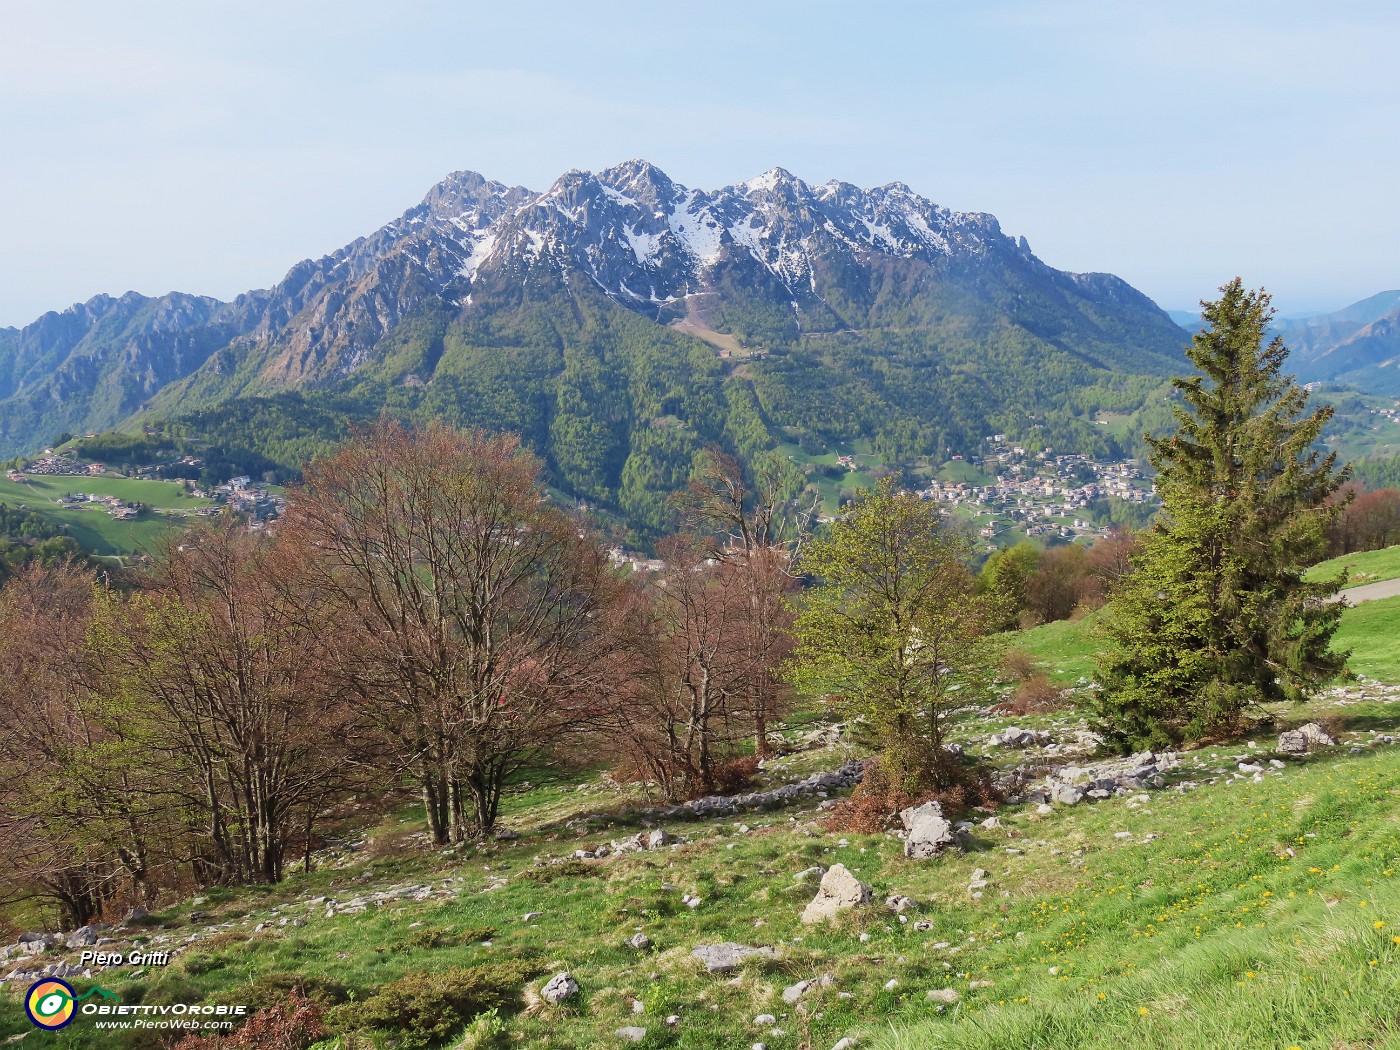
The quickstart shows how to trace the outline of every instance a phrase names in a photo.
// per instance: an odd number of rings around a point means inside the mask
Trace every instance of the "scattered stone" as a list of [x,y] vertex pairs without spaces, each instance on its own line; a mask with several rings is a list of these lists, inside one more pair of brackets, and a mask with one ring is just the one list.
[[969,988],[972,990],[980,990],[993,987],[995,982],[990,980],[978,980],[969,982]]
[[857,1044],[855,1037],[844,1037],[834,1044],[832,1050],[852,1050]]
[[639,932],[627,940],[626,945],[636,950],[643,951],[649,949],[652,944],[652,940],[644,933]]
[[68,934],[65,939],[66,946],[70,948],[77,948],[90,947],[96,944],[102,931],[110,928],[103,924],[93,924],[84,926]]
[[756,956],[772,959],[777,957],[773,948],[748,946],[732,942],[725,942],[721,944],[696,946],[692,951],[692,956],[703,964],[708,973],[726,973],[737,969],[745,959]]
[[1052,789],[1051,795],[1052,801],[1069,806],[1077,805],[1085,796],[1082,790],[1072,785],[1058,785]]
[[1310,722],[1296,730],[1281,733],[1278,740],[1278,749],[1281,753],[1292,754],[1305,754],[1316,748],[1336,745],[1334,740],[1317,722]]
[[530,923],[542,917],[543,912],[527,912],[523,917],[522,921],[526,923]]
[[636,1026],[625,1026],[616,1030],[615,1034],[624,1041],[635,1042],[640,1042],[645,1039],[647,1030],[644,1028]]
[[936,802],[927,802],[921,805],[907,808],[899,814],[906,831],[904,856],[914,859],[927,859],[935,856],[958,842],[952,826],[942,813],[941,806]]
[[823,988],[830,987],[835,981],[834,975],[830,973],[825,973],[818,977],[802,981],[784,989],[781,995],[784,1001],[789,1004],[797,1003],[811,988]]
[[988,746],[997,746],[1017,748],[1024,748],[1032,746],[1039,746],[1050,743],[1051,735],[1046,731],[1024,729],[1016,727],[1009,727],[1000,733],[994,734],[987,739]]
[[893,978],[885,983],[884,988],[888,991],[892,991],[898,988],[900,984],[899,980],[897,978]]
[[798,872],[794,876],[794,881],[806,881],[812,878],[820,879],[825,874],[827,870],[824,866],[819,865],[815,865]]
[[955,1003],[960,999],[961,995],[957,990],[950,988],[942,988],[944,989],[932,990],[927,991],[926,996],[927,1000],[949,1004]]
[[753,1021],[754,1025],[769,1026],[776,1024],[777,1020],[775,1015],[764,1013],[754,1017]]
[[580,990],[578,983],[568,972],[562,972],[552,977],[542,988],[540,994],[542,999],[551,1004],[557,1004],[577,995]]
[[832,866],[822,878],[816,897],[807,905],[802,914],[801,921],[805,924],[834,920],[839,912],[870,903],[872,896],[871,887],[857,880],[844,865],[839,863]]
[[655,829],[645,834],[645,848],[649,850],[658,849],[672,844],[677,840],[663,829]]
[[913,899],[906,896],[895,894],[887,897],[885,901],[885,907],[894,913],[899,914],[916,907],[916,903]]

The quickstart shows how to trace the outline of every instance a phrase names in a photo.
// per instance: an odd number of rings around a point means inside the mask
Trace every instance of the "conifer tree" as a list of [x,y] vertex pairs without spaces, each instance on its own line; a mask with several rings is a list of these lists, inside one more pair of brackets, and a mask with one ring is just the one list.
[[1173,380],[1183,402],[1175,407],[1176,433],[1149,441],[1163,510],[1134,559],[1134,570],[1105,620],[1112,646],[1100,661],[1102,692],[1094,703],[1105,731],[1119,746],[1155,746],[1237,731],[1250,710],[1266,702],[1301,699],[1343,670],[1347,654],[1330,648],[1343,605],[1333,599],[1344,580],[1305,582],[1303,569],[1325,555],[1325,530],[1339,509],[1328,501],[1349,473],[1336,467],[1336,454],[1321,455],[1314,445],[1332,413],[1331,406],[1309,407],[1307,392],[1281,371],[1288,352],[1281,338],[1265,339],[1273,312],[1266,292],[1245,290],[1238,278],[1223,287],[1220,300],[1202,304],[1206,326],[1186,352],[1199,373]]

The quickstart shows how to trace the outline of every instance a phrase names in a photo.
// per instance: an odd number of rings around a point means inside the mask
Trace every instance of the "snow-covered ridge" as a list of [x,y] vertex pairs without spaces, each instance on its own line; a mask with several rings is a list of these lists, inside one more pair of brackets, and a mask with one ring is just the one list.
[[953,212],[916,194],[901,182],[866,190],[837,180],[813,187],[779,167],[754,178],[713,191],[684,187],[645,160],[631,160],[596,173],[570,170],[543,193],[488,180],[473,172],[456,172],[432,189],[421,204],[368,240],[379,248],[403,238],[428,238],[456,262],[451,277],[470,283],[489,270],[524,271],[539,265],[581,269],[603,289],[623,302],[667,302],[704,288],[717,267],[756,264],[792,291],[815,292],[818,260],[837,254],[873,254],[932,261],[944,256],[985,254],[993,245],[1008,241],[991,215]]

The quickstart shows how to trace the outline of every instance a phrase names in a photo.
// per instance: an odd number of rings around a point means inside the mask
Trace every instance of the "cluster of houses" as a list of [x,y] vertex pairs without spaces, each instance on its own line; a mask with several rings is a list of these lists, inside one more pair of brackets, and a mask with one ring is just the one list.
[[62,506],[93,506],[105,510],[113,518],[119,520],[130,520],[138,517],[142,508],[141,504],[122,500],[118,497],[95,494],[71,493],[58,498],[55,502]]
[[1378,415],[1396,424],[1400,424],[1400,401],[1396,401],[1392,407],[1372,410],[1372,414]]
[[75,460],[55,454],[53,449],[46,449],[43,455],[19,469],[12,469],[7,473],[10,481],[25,481],[26,475],[49,476],[95,476],[107,473],[106,467],[96,463],[81,463]]
[[965,509],[984,519],[979,533],[988,540],[1013,527],[1032,537],[1091,538],[1108,533],[1108,526],[1092,519],[1089,508],[1100,499],[1113,498],[1127,503],[1156,504],[1155,489],[1136,459],[1105,463],[1083,455],[1056,455],[1052,450],[1030,453],[1024,447],[1005,444],[1005,435],[994,435],[986,440],[991,449],[982,459],[984,471],[994,477],[993,484],[935,481],[921,493],[925,498]]
[[247,521],[249,529],[256,531],[267,527],[283,515],[286,506],[284,497],[271,494],[263,484],[254,483],[249,476],[238,476],[209,490],[195,487],[190,490],[192,495],[213,500],[216,505],[200,509],[198,513],[208,516],[216,515],[228,509]]
[[[249,476],[239,476],[208,490],[191,481],[169,483],[183,485],[191,496],[212,501],[210,505],[198,508],[194,513],[204,516],[214,516],[228,509],[247,521],[251,530],[264,529],[285,512],[284,497],[271,494],[265,485],[254,483]],[[8,480],[24,483],[32,476],[67,477],[127,476],[98,463],[85,463],[70,457],[57,455],[49,448],[40,458],[7,472]],[[116,520],[136,519],[144,508],[142,504],[107,495],[73,492],[56,499],[61,506],[102,508]],[[147,479],[156,479],[159,466],[137,468],[130,476]],[[202,460],[187,456],[175,462],[192,467],[202,467]]]

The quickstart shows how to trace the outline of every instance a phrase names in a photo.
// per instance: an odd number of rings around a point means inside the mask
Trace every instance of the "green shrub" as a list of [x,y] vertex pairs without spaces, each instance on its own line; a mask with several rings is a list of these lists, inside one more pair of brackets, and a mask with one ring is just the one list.
[[393,1034],[393,1044],[403,1050],[424,1050],[442,1042],[481,1014],[491,1010],[506,1011],[516,1006],[521,987],[539,970],[516,962],[450,969],[442,972],[417,971],[380,988],[374,995],[362,1001],[340,1005],[327,1012],[326,1025],[331,1032],[370,1030]]
[[349,1001],[352,991],[346,986],[331,979],[283,971],[272,971],[258,976],[220,996],[220,1000],[245,1004],[254,1009],[269,1007],[288,999],[294,994],[316,1003],[325,1008]]
[[546,883],[562,878],[600,877],[604,874],[597,866],[589,865],[581,861],[566,861],[559,864],[525,869],[515,876],[516,880]]

